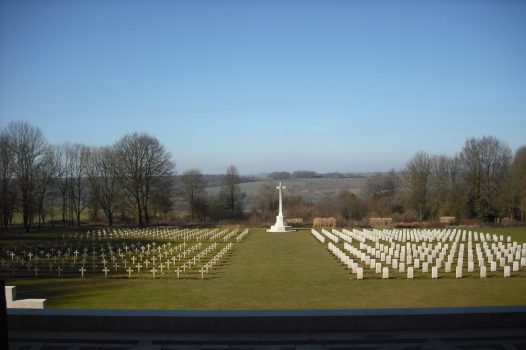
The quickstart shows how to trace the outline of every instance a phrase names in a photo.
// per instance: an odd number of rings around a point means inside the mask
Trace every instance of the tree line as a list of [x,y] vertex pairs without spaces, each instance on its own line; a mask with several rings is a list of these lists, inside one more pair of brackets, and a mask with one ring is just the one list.
[[[352,221],[356,222],[368,217],[391,217],[396,221],[413,221],[436,220],[443,216],[454,217],[456,221],[467,219],[481,222],[526,221],[526,146],[521,147],[513,154],[509,146],[491,135],[478,138],[469,138],[459,153],[453,156],[428,154],[422,151],[415,154],[401,171],[392,170],[386,173],[371,174],[367,177],[364,192],[358,194],[343,190],[313,202],[306,201],[301,195],[290,194],[286,198],[287,216],[309,220],[317,216],[336,216],[341,223]],[[258,196],[258,205],[261,210],[260,217],[262,221],[271,220],[276,210],[276,195],[272,183],[261,187]]]
[[[40,228],[43,224],[69,226],[80,225],[82,221],[145,225],[171,221],[175,199],[183,203],[186,215],[183,219],[184,223],[211,222],[248,218],[259,224],[273,222],[277,211],[276,179],[320,177],[313,171],[281,172],[270,173],[268,182],[259,187],[256,203],[251,212],[242,210],[245,197],[238,184],[255,179],[241,178],[235,165],[229,166],[223,175],[205,175],[198,169],[192,169],[175,176],[175,161],[159,140],[145,133],[131,133],[123,136],[112,145],[97,147],[69,143],[58,145],[49,144],[40,129],[24,122],[12,122],[0,131],[0,220],[3,231],[13,228],[14,217],[28,231],[35,226]],[[468,139],[459,153],[453,156],[428,154],[422,151],[415,154],[401,171],[392,170],[386,173],[369,174],[366,178],[365,190],[358,194],[344,189],[311,202],[297,194],[289,193],[284,197],[286,214],[288,218],[302,218],[307,222],[315,217],[337,217],[341,223],[360,221],[368,217],[391,217],[397,221],[413,221],[436,220],[443,216],[492,222],[504,219],[526,221],[526,145],[513,153],[507,144],[491,136]],[[211,181],[217,191],[207,190]],[[326,178],[340,178],[329,173]]]
[[[64,226],[80,225],[83,213],[89,208],[96,221],[98,213],[103,213],[107,224],[113,225],[117,216],[121,223],[133,222],[140,226],[152,224],[152,218],[164,218],[173,207],[175,162],[159,140],[145,133],[131,133],[122,137],[113,145],[97,147],[69,143],[58,145],[49,144],[40,129],[25,122],[12,122],[0,131],[0,218],[3,231],[13,227],[14,215],[20,215],[25,232],[36,226],[40,227],[48,221],[53,225],[60,223]],[[213,209],[216,216],[237,217],[242,213],[239,185],[240,178],[236,168],[231,166],[224,177],[222,190]],[[184,191],[193,216],[208,215],[212,206],[203,203],[204,188],[200,180],[202,174],[197,170],[190,170],[183,175]]]

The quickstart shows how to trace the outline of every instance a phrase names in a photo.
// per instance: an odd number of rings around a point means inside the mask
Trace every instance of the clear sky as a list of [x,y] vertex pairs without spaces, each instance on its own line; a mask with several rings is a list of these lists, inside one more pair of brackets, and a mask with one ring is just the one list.
[[144,131],[160,139],[175,158],[178,172],[196,167],[207,173],[223,173],[228,165],[235,164],[242,174],[301,169],[352,172],[400,169],[418,150],[452,155],[461,150],[466,138],[493,135],[508,143],[513,150],[526,143],[526,1],[275,1],[103,1],[19,0],[0,2],[0,128],[15,120],[25,120],[41,128],[50,143],[78,142],[90,145],[111,144],[127,132]]

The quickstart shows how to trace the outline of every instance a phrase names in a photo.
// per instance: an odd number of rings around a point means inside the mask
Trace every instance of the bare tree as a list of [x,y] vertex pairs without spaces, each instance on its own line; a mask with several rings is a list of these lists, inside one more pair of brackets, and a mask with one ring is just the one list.
[[[36,169],[35,184],[35,199],[38,215],[38,227],[40,230],[41,225],[45,223],[45,219],[47,215],[47,209],[45,205],[45,201],[50,192],[50,188],[53,184],[56,176],[56,164],[54,163],[55,159],[53,152],[53,147],[49,146],[46,149],[45,154],[42,161]],[[50,207],[50,211],[53,211],[54,207]]]
[[276,185],[275,181],[267,181],[259,188],[257,196],[258,196],[258,203],[260,208],[264,214],[272,215],[276,215],[278,208],[278,192],[276,189]]
[[340,217],[345,220],[354,219],[361,219],[363,215],[360,204],[359,199],[355,194],[347,190],[340,190],[336,195],[336,201],[338,212]]
[[53,152],[55,168],[55,185],[60,193],[61,203],[61,209],[62,223],[65,228],[67,221],[68,196],[69,182],[68,173],[67,168],[68,168],[67,164],[66,149],[70,146],[67,144],[62,144],[60,145],[53,145]]
[[431,168],[431,158],[426,152],[419,152],[408,162],[403,174],[403,183],[408,206],[416,211],[420,220],[424,220],[427,216],[429,196]]
[[526,221],[526,146],[522,146],[515,154],[510,173],[510,177],[512,193],[513,207],[516,208],[521,221]]
[[375,174],[367,178],[365,191],[366,195],[370,196],[369,204],[370,208],[375,214],[384,217],[395,209],[399,201],[400,174],[393,169],[387,173],[381,173]]
[[204,214],[205,205],[204,205],[206,201],[204,196],[205,192],[205,182],[202,173],[197,169],[190,169],[192,170],[185,171],[181,177],[182,189],[187,206],[190,211],[192,219],[199,218],[197,219],[202,219]]
[[16,193],[13,182],[14,182],[13,165],[12,158],[10,154],[9,136],[3,129],[0,133],[0,211],[1,209],[0,215],[3,229],[6,230],[10,226],[15,208],[16,197]]
[[240,177],[237,169],[233,164],[227,168],[227,172],[224,178],[223,185],[221,191],[221,196],[225,204],[226,210],[230,218],[239,217],[242,213],[242,207],[241,202],[242,198],[242,194],[239,187]]
[[148,210],[148,206],[154,197],[152,194],[157,191],[162,191],[165,186],[171,186],[173,171],[175,164],[171,159],[171,155],[167,152],[162,144],[155,138],[146,134],[133,133],[126,135],[117,142],[116,147],[118,161],[116,169],[119,180],[123,188],[135,202],[137,214],[137,221],[140,226],[148,225],[150,221]]
[[120,187],[115,172],[117,164],[116,153],[112,147],[103,147],[90,150],[87,169],[87,174],[92,200],[96,202],[102,209],[108,221],[109,226],[112,226],[114,221],[114,212],[116,204],[120,191]]
[[68,176],[70,180],[69,183],[69,191],[71,208],[73,211],[77,225],[81,226],[81,213],[89,206],[87,186],[85,186],[85,182],[87,173],[89,152],[89,148],[86,146],[78,144],[74,144],[66,148],[66,156],[68,160]]
[[493,220],[499,216],[499,211],[497,207],[497,200],[500,189],[505,179],[510,167],[512,156],[511,149],[506,144],[491,136],[485,136],[480,139],[471,138],[467,140],[460,156],[464,169],[463,170],[468,189],[468,210],[471,215],[483,220]]
[[21,194],[23,218],[23,223],[26,233],[30,230],[32,222],[32,205],[34,200],[35,188],[35,179],[36,171],[44,157],[47,143],[40,129],[32,126],[26,122],[11,122],[7,127],[7,132],[9,140],[10,152],[13,157],[13,168],[17,183]]
[[367,178],[366,183],[366,192],[369,196],[373,196],[382,193],[388,193],[393,196],[399,188],[400,184],[400,176],[394,169],[386,173],[377,173],[372,175]]

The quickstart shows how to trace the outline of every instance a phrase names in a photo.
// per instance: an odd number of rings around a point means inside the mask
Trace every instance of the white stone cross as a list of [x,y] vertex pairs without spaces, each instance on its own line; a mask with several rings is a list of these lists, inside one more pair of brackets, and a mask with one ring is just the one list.
[[83,280],[84,276],[84,272],[86,271],[83,265],[79,270],[81,273],[81,277]]
[[276,218],[276,223],[273,225],[271,227],[267,232],[282,232],[295,231],[290,228],[291,227],[286,225],[285,217],[283,216],[282,195],[282,189],[286,189],[286,187],[282,185],[281,181],[279,184],[276,188],[279,192],[279,210],[278,215]]
[[107,277],[107,276],[109,269],[106,267],[105,266],[103,270],[102,270],[105,274],[106,279]]

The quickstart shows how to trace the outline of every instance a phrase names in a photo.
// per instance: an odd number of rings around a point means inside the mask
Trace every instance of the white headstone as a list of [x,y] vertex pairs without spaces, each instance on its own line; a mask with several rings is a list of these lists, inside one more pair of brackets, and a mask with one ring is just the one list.
[[375,273],[381,273],[382,269],[381,263],[376,263],[375,269]]
[[438,277],[438,268],[435,266],[436,267],[432,267],[432,277],[433,279],[437,279]]
[[504,277],[510,277],[511,275],[511,271],[510,266],[504,266]]
[[363,279],[363,269],[362,267],[358,267],[357,270],[357,279],[361,279],[359,280]]
[[413,279],[413,266],[412,268],[411,266],[407,268],[407,279]]
[[492,272],[496,272],[497,270],[497,268],[496,261],[491,261],[490,264],[490,271]]
[[387,267],[383,267],[382,272],[382,278],[384,279],[388,279],[389,277],[389,268]]
[[399,271],[400,273],[404,273],[405,271],[405,263],[401,262],[399,264]]
[[462,268],[461,266],[457,266],[456,271],[456,278],[462,278]]
[[423,262],[422,265],[422,271],[423,273],[427,273],[428,271],[428,262]]
[[481,266],[480,269],[480,278],[486,278],[486,266]]

